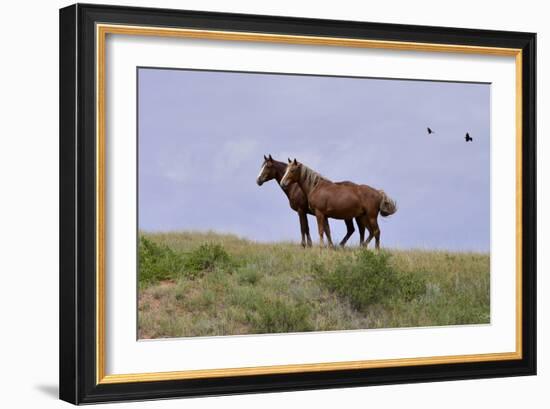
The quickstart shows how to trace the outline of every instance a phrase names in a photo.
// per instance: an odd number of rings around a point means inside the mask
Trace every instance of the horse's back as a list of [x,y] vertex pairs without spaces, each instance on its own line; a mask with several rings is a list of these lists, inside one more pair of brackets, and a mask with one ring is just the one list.
[[361,197],[362,205],[366,212],[369,217],[371,216],[377,215],[379,210],[382,199],[382,195],[379,190],[372,187],[368,185],[362,184],[358,186],[358,193]]
[[338,182],[333,183],[337,185],[352,186],[357,186],[359,185],[355,183],[350,181],[341,181],[339,182]]
[[379,190],[365,184],[359,184],[358,187],[361,194],[367,197],[377,198],[381,198],[381,194]]
[[375,214],[379,208],[382,200],[382,195],[379,190],[368,185],[364,184],[359,184],[347,181],[337,183],[341,186],[352,189],[359,199],[361,203],[361,207],[364,209],[367,214]]
[[357,191],[358,185],[351,182],[339,182],[335,183],[326,181],[323,181],[316,186],[314,190],[310,193],[309,202],[311,206],[329,217],[339,219],[347,219],[355,217],[361,212],[361,198]]

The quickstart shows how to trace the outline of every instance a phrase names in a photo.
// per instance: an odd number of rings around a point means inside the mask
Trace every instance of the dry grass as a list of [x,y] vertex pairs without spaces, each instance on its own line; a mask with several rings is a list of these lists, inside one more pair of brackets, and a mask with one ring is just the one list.
[[[303,249],[295,243],[263,244],[215,233],[179,232],[173,233],[144,234],[145,238],[159,249],[170,253],[170,264],[155,264],[157,260],[147,260],[147,266],[155,265],[162,270],[162,280],[140,280],[138,315],[140,338],[203,336],[380,328],[489,323],[489,255],[478,253],[455,253],[440,251],[410,250],[386,250],[384,270],[393,280],[380,282],[374,290],[387,294],[379,300],[358,303],[345,289],[354,287],[356,295],[362,296],[359,285],[372,292],[371,279],[362,280],[362,267],[368,269],[370,263],[383,261],[376,256],[363,258],[364,250],[356,248],[334,250],[314,248]],[[212,247],[217,250],[216,256],[205,271],[198,271],[193,262],[200,255],[207,258]]]

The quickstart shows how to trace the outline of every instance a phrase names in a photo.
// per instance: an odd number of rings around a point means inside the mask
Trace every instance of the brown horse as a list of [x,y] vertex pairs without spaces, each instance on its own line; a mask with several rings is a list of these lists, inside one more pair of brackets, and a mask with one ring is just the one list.
[[[314,214],[308,205],[308,201],[306,196],[299,186],[296,184],[286,187],[282,187],[280,183],[287,167],[285,163],[274,160],[270,154],[267,158],[264,154],[264,161],[256,181],[259,186],[270,180],[275,179],[288,198],[290,207],[298,213],[300,222],[301,234],[302,239],[301,243],[305,248],[307,239],[307,246],[311,247],[312,243],[309,231],[309,226],[307,218],[307,214]],[[347,229],[347,233],[340,243],[343,247],[354,231],[352,219],[345,220]],[[326,229],[329,230],[328,219]]]
[[366,185],[359,185],[351,182],[341,183],[334,183],[301,163],[288,159],[289,163],[280,184],[283,188],[287,188],[294,183],[298,184],[306,195],[310,207],[314,210],[317,220],[321,246],[324,246],[323,234],[326,233],[329,246],[333,246],[329,227],[326,218],[345,219],[355,218],[360,226],[360,231],[366,227],[369,231],[369,236],[365,242],[360,237],[360,244],[366,247],[374,236],[377,250],[380,246],[380,231],[377,220],[379,212],[384,218],[396,212],[397,208],[395,202],[382,191]]

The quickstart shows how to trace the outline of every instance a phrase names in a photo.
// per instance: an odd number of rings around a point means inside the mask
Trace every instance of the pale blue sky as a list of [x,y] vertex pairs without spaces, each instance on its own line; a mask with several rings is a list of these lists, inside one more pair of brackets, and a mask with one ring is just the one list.
[[[221,72],[139,68],[139,229],[149,231],[188,230],[213,230],[232,233],[258,241],[300,240],[298,215],[289,208],[287,199],[274,180],[258,187],[255,181],[266,153],[279,160],[294,157],[334,181],[349,180],[383,189],[398,202],[399,212],[388,218],[379,218],[383,246],[488,251],[490,244],[490,84],[484,84]],[[334,238],[339,241],[345,230],[343,221],[330,220]],[[316,221],[311,215],[309,220],[312,239],[318,241]],[[475,139],[470,144],[463,141],[466,131]],[[349,244],[356,244],[359,236],[356,232]],[[427,135],[427,125],[436,133]]]

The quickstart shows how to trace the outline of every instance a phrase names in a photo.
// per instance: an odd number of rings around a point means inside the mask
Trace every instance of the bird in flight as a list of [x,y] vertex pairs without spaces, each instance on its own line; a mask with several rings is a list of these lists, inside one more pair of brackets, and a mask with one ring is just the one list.
[[427,126],[427,130],[428,134],[430,134],[434,133],[434,131],[428,127]]
[[465,140],[467,142],[473,141],[473,139],[474,138],[470,137],[469,133],[466,133]]

